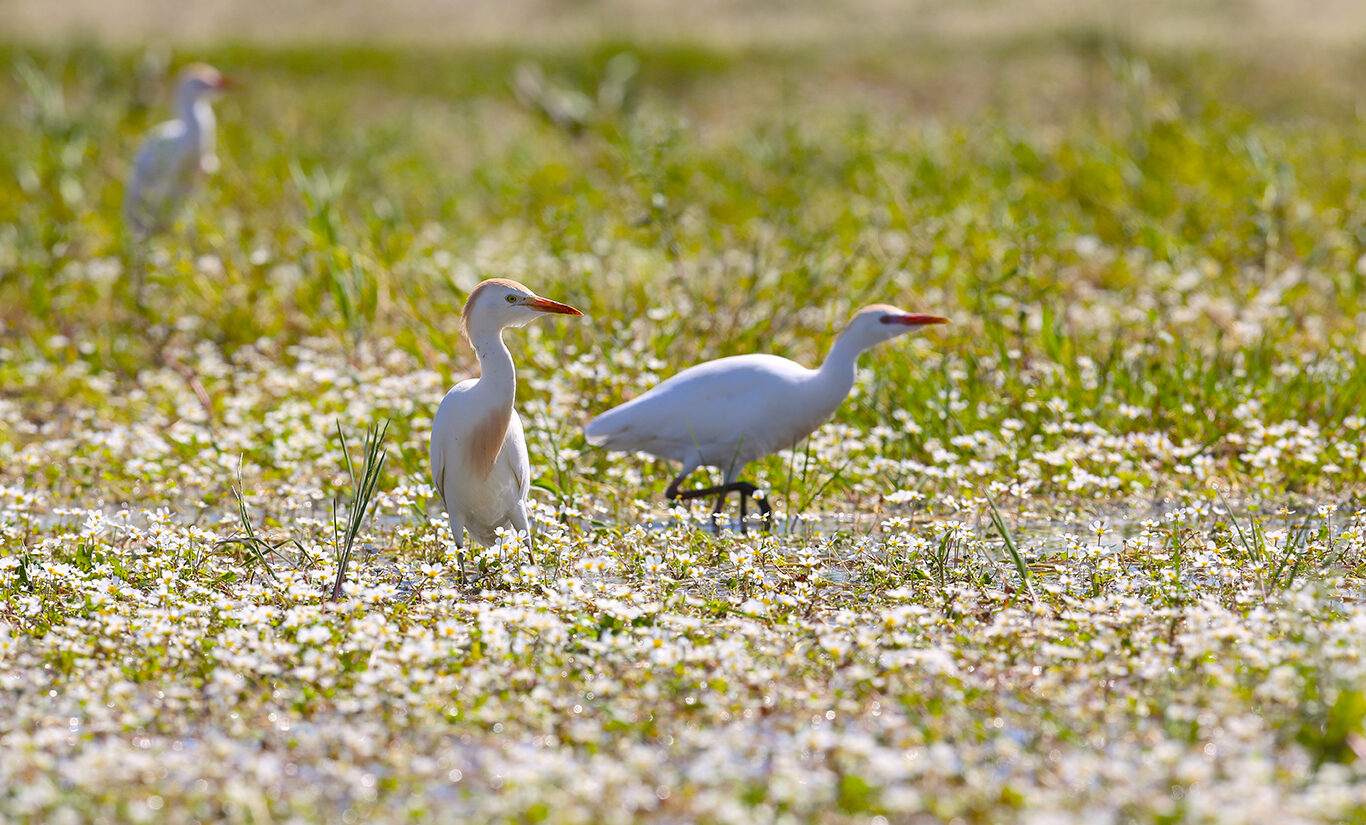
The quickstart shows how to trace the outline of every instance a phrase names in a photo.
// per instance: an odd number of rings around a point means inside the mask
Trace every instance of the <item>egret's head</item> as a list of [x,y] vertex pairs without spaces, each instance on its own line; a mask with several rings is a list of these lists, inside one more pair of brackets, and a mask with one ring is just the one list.
[[232,80],[207,64],[197,63],[187,67],[180,73],[179,88],[179,93],[182,98],[196,99],[232,88],[234,84]]
[[580,311],[568,305],[539,297],[527,287],[512,280],[498,278],[483,281],[472,290],[465,305],[462,315],[463,326],[467,337],[472,335],[472,328],[498,330],[511,326],[523,326],[539,317],[549,314],[580,316]]
[[949,319],[940,316],[910,313],[887,304],[874,304],[864,308],[854,315],[843,335],[850,336],[865,349],[923,327],[950,323]]

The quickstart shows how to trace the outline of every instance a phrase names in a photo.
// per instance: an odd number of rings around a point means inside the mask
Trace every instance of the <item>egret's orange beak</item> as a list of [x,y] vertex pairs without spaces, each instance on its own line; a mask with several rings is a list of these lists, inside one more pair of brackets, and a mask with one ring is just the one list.
[[528,299],[525,303],[525,306],[541,312],[577,316],[583,315],[583,313],[569,305],[538,297]]
[[232,77],[224,75],[220,76],[213,86],[214,89],[220,91],[227,91],[236,89],[240,87],[241,83]]
[[889,315],[881,319],[883,323],[911,326],[937,325],[950,323],[949,319],[939,316],[907,313],[909,314]]

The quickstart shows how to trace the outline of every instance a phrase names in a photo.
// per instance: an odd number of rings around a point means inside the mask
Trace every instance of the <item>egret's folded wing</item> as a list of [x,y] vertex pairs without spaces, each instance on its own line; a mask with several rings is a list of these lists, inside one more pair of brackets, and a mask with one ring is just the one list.
[[125,215],[131,223],[141,228],[148,228],[167,219],[167,211],[175,205],[170,202],[188,186],[187,176],[192,174],[192,168],[187,172],[186,168],[189,155],[182,144],[183,125],[176,121],[162,124],[153,130],[137,154],[132,174],[126,189],[124,203]]
[[694,447],[709,461],[728,461],[724,452],[734,450],[736,445],[761,433],[779,409],[787,387],[809,372],[789,360],[765,355],[749,355],[720,359],[685,370],[641,396],[595,418],[584,431],[588,442],[611,450],[648,452],[665,455]]
[[446,502],[445,484],[447,464],[447,460],[443,443],[439,440],[433,439],[431,446],[431,458],[433,482],[444,509],[450,512]]
[[525,499],[529,492],[531,475],[529,457],[520,416],[513,410],[498,461],[506,471],[510,473],[520,493],[521,498]]

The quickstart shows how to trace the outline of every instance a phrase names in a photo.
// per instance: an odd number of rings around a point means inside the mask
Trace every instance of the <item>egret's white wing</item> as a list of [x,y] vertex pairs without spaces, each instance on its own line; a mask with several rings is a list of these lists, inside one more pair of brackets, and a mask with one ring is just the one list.
[[510,476],[517,491],[519,501],[526,498],[529,493],[531,476],[529,456],[525,440],[523,427],[518,413],[514,410],[511,415],[510,421],[498,459],[499,466],[496,471],[506,473]]
[[447,399],[453,396],[457,398],[474,385],[475,379],[467,379],[456,384],[443,400],[442,406],[447,408],[444,412],[439,408],[434,420],[429,452],[432,469],[433,482],[445,508],[450,512],[452,504],[450,497],[457,492],[454,478],[448,478],[448,473],[460,473],[468,471],[460,465],[462,433],[452,409],[447,404]]
[[476,485],[469,485],[467,500],[456,506],[462,511],[467,529],[482,545],[491,546],[496,542],[496,532],[499,527],[516,527],[524,500],[529,490],[530,474],[529,460],[521,423],[517,413],[513,411],[496,459],[487,476]]
[[510,412],[505,430],[501,429],[489,457],[491,464],[485,465],[483,457],[486,448],[483,439],[488,438],[487,413],[470,395],[479,383],[475,378],[458,383],[446,394],[433,419],[430,452],[433,479],[453,524],[459,523],[480,543],[490,547],[496,539],[495,532],[498,527],[511,525],[529,490],[530,468],[522,424],[515,410]]
[[432,438],[430,444],[430,458],[433,482],[436,492],[442,503],[443,508],[450,512],[446,500],[446,481],[447,459],[444,441],[438,438]]
[[145,232],[166,222],[191,185],[195,168],[197,146],[187,141],[185,126],[179,121],[169,121],[153,129],[136,158],[133,173],[126,190],[124,203],[125,217],[134,228]]
[[643,395],[595,418],[584,431],[589,442],[612,450],[641,451],[682,462],[690,455],[700,454],[703,463],[724,466],[778,449],[774,445],[786,437],[802,413],[792,405],[802,383],[811,380],[812,372],[789,360],[771,355],[743,355],[715,360],[684,370]]

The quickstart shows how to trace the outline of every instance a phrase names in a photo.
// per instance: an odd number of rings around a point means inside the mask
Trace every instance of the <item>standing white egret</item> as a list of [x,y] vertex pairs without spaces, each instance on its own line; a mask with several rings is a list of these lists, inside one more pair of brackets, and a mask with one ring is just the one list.
[[526,499],[530,488],[530,465],[520,418],[514,408],[516,381],[514,362],[501,337],[505,327],[521,327],[545,314],[583,315],[571,306],[539,297],[526,286],[507,279],[489,279],[477,285],[469,295],[463,311],[463,327],[480,363],[480,377],[459,382],[446,394],[434,418],[430,449],[434,485],[448,513],[451,532],[457,547],[464,547],[463,531],[468,530],[473,540],[487,547],[497,542],[496,529],[508,526],[529,533]]
[[193,64],[181,72],[177,93],[177,118],[160,124],[150,131],[136,157],[133,173],[127,185],[124,202],[124,218],[135,237],[142,238],[166,228],[191,190],[198,174],[213,174],[220,167],[216,151],[215,120],[210,101],[215,94],[229,88],[233,82],[206,64]]
[[[746,499],[754,496],[768,527],[771,508],[752,483],[738,481],[743,467],[753,460],[795,445],[835,413],[854,385],[856,362],[862,353],[880,343],[927,325],[949,323],[944,317],[908,313],[889,305],[877,304],[860,310],[835,341],[823,364],[813,371],[783,357],[761,354],[733,356],[706,362],[682,371],[637,398],[599,415],[584,430],[588,443],[616,451],[643,452],[684,465],[664,494],[671,500],[717,495],[714,514],[722,511],[727,493],[740,492],[741,529],[745,529]],[[720,486],[682,491],[678,488],[687,476],[703,465],[722,469],[725,478]]]

